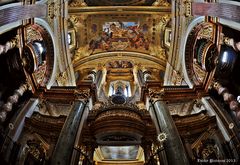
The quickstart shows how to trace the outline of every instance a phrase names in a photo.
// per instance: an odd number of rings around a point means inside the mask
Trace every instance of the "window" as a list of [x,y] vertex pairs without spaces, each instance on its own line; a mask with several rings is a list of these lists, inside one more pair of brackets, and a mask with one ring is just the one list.
[[131,96],[131,92],[130,83],[127,81],[114,81],[112,82],[111,82],[109,87],[109,91],[108,95],[110,96],[121,93],[127,97],[130,97]]
[[70,46],[72,42],[72,38],[70,33],[68,33],[68,43]]

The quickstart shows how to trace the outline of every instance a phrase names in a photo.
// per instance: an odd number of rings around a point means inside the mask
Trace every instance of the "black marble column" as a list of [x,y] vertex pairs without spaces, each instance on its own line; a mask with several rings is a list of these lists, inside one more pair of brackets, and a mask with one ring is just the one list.
[[53,154],[52,157],[51,165],[66,165],[70,164],[71,158],[72,153],[74,148],[74,144],[76,136],[80,122],[82,118],[85,107],[86,104],[82,101],[78,101],[80,100],[76,101],[75,102],[69,115],[66,120],[59,137]]
[[169,165],[177,165],[175,164],[182,165],[187,165],[189,164],[187,156],[185,152],[185,150],[181,140],[174,122],[167,107],[163,101],[158,100],[151,104],[153,104],[155,113],[158,120],[159,125],[161,129],[161,131],[167,134],[167,139],[164,144],[165,151],[167,156],[168,162]]

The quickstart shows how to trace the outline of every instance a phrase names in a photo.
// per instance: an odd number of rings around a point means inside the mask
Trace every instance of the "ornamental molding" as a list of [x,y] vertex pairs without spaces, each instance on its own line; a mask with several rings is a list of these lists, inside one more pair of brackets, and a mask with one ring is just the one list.
[[111,118],[112,120],[113,118],[120,119],[130,119],[142,122],[141,116],[137,113],[136,112],[123,109],[113,109],[115,110],[111,110],[102,112],[96,117],[95,122],[106,121],[106,120]]
[[192,4],[191,0],[187,0],[183,3],[185,3],[185,16],[188,17],[192,16]]
[[85,2],[81,1],[74,1],[70,3],[69,6],[70,7],[86,7],[87,5]]
[[168,7],[172,5],[166,0],[156,0],[153,4],[153,6],[161,6]]
[[57,2],[52,2],[48,3],[48,19],[49,21],[55,18],[56,17],[57,17],[61,15],[61,11],[63,5],[65,5],[60,2],[55,1]]

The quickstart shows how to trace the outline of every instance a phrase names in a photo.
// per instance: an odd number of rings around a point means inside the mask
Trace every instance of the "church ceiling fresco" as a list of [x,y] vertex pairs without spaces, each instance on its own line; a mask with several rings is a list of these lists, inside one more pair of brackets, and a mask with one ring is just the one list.
[[85,58],[91,56],[102,53],[117,52],[121,52],[125,54],[128,52],[134,52],[141,53],[147,56],[151,56],[156,57],[159,59],[165,59],[165,50],[163,46],[163,35],[165,28],[167,24],[170,19],[170,14],[149,15],[147,14],[135,15],[137,14],[107,14],[105,15],[80,15],[82,16],[75,15],[71,15],[69,21],[73,24],[76,31],[76,35],[77,47],[73,59],[73,63]]
[[[142,50],[144,51],[148,51],[149,49],[150,42],[146,34],[148,31],[148,25],[146,24],[140,26],[140,24],[135,22],[124,22],[119,21],[115,22],[105,22],[102,26],[102,32],[95,40],[93,37],[89,43],[89,49],[91,50],[91,54],[95,53],[96,50],[105,51],[126,50],[144,49]],[[92,24],[91,29],[92,33],[96,33],[97,31],[97,26],[96,24]]]

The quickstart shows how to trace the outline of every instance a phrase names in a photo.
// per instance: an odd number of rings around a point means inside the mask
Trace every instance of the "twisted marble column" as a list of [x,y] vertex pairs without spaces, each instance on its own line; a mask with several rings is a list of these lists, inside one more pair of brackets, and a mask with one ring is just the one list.
[[235,40],[232,38],[227,37],[223,37],[223,43],[231,47],[236,51],[240,51],[240,42],[233,41]]
[[11,111],[12,111],[13,104],[16,104],[21,96],[27,91],[28,87],[28,85],[27,84],[23,84],[16,90],[15,90],[13,95],[9,97],[7,101],[3,106],[0,112],[0,122],[4,122],[6,119],[7,113]]
[[236,113],[236,116],[239,121],[240,119],[240,107],[238,102],[235,98],[233,94],[229,93],[228,89],[227,88],[222,86],[219,82],[215,82],[213,85],[213,88],[217,91],[219,95],[222,95],[225,102],[229,104],[229,108]]
[[11,39],[11,40],[6,42],[4,45],[0,45],[0,55],[7,53],[9,50],[14,48],[17,47],[19,40],[17,35],[15,38]]

